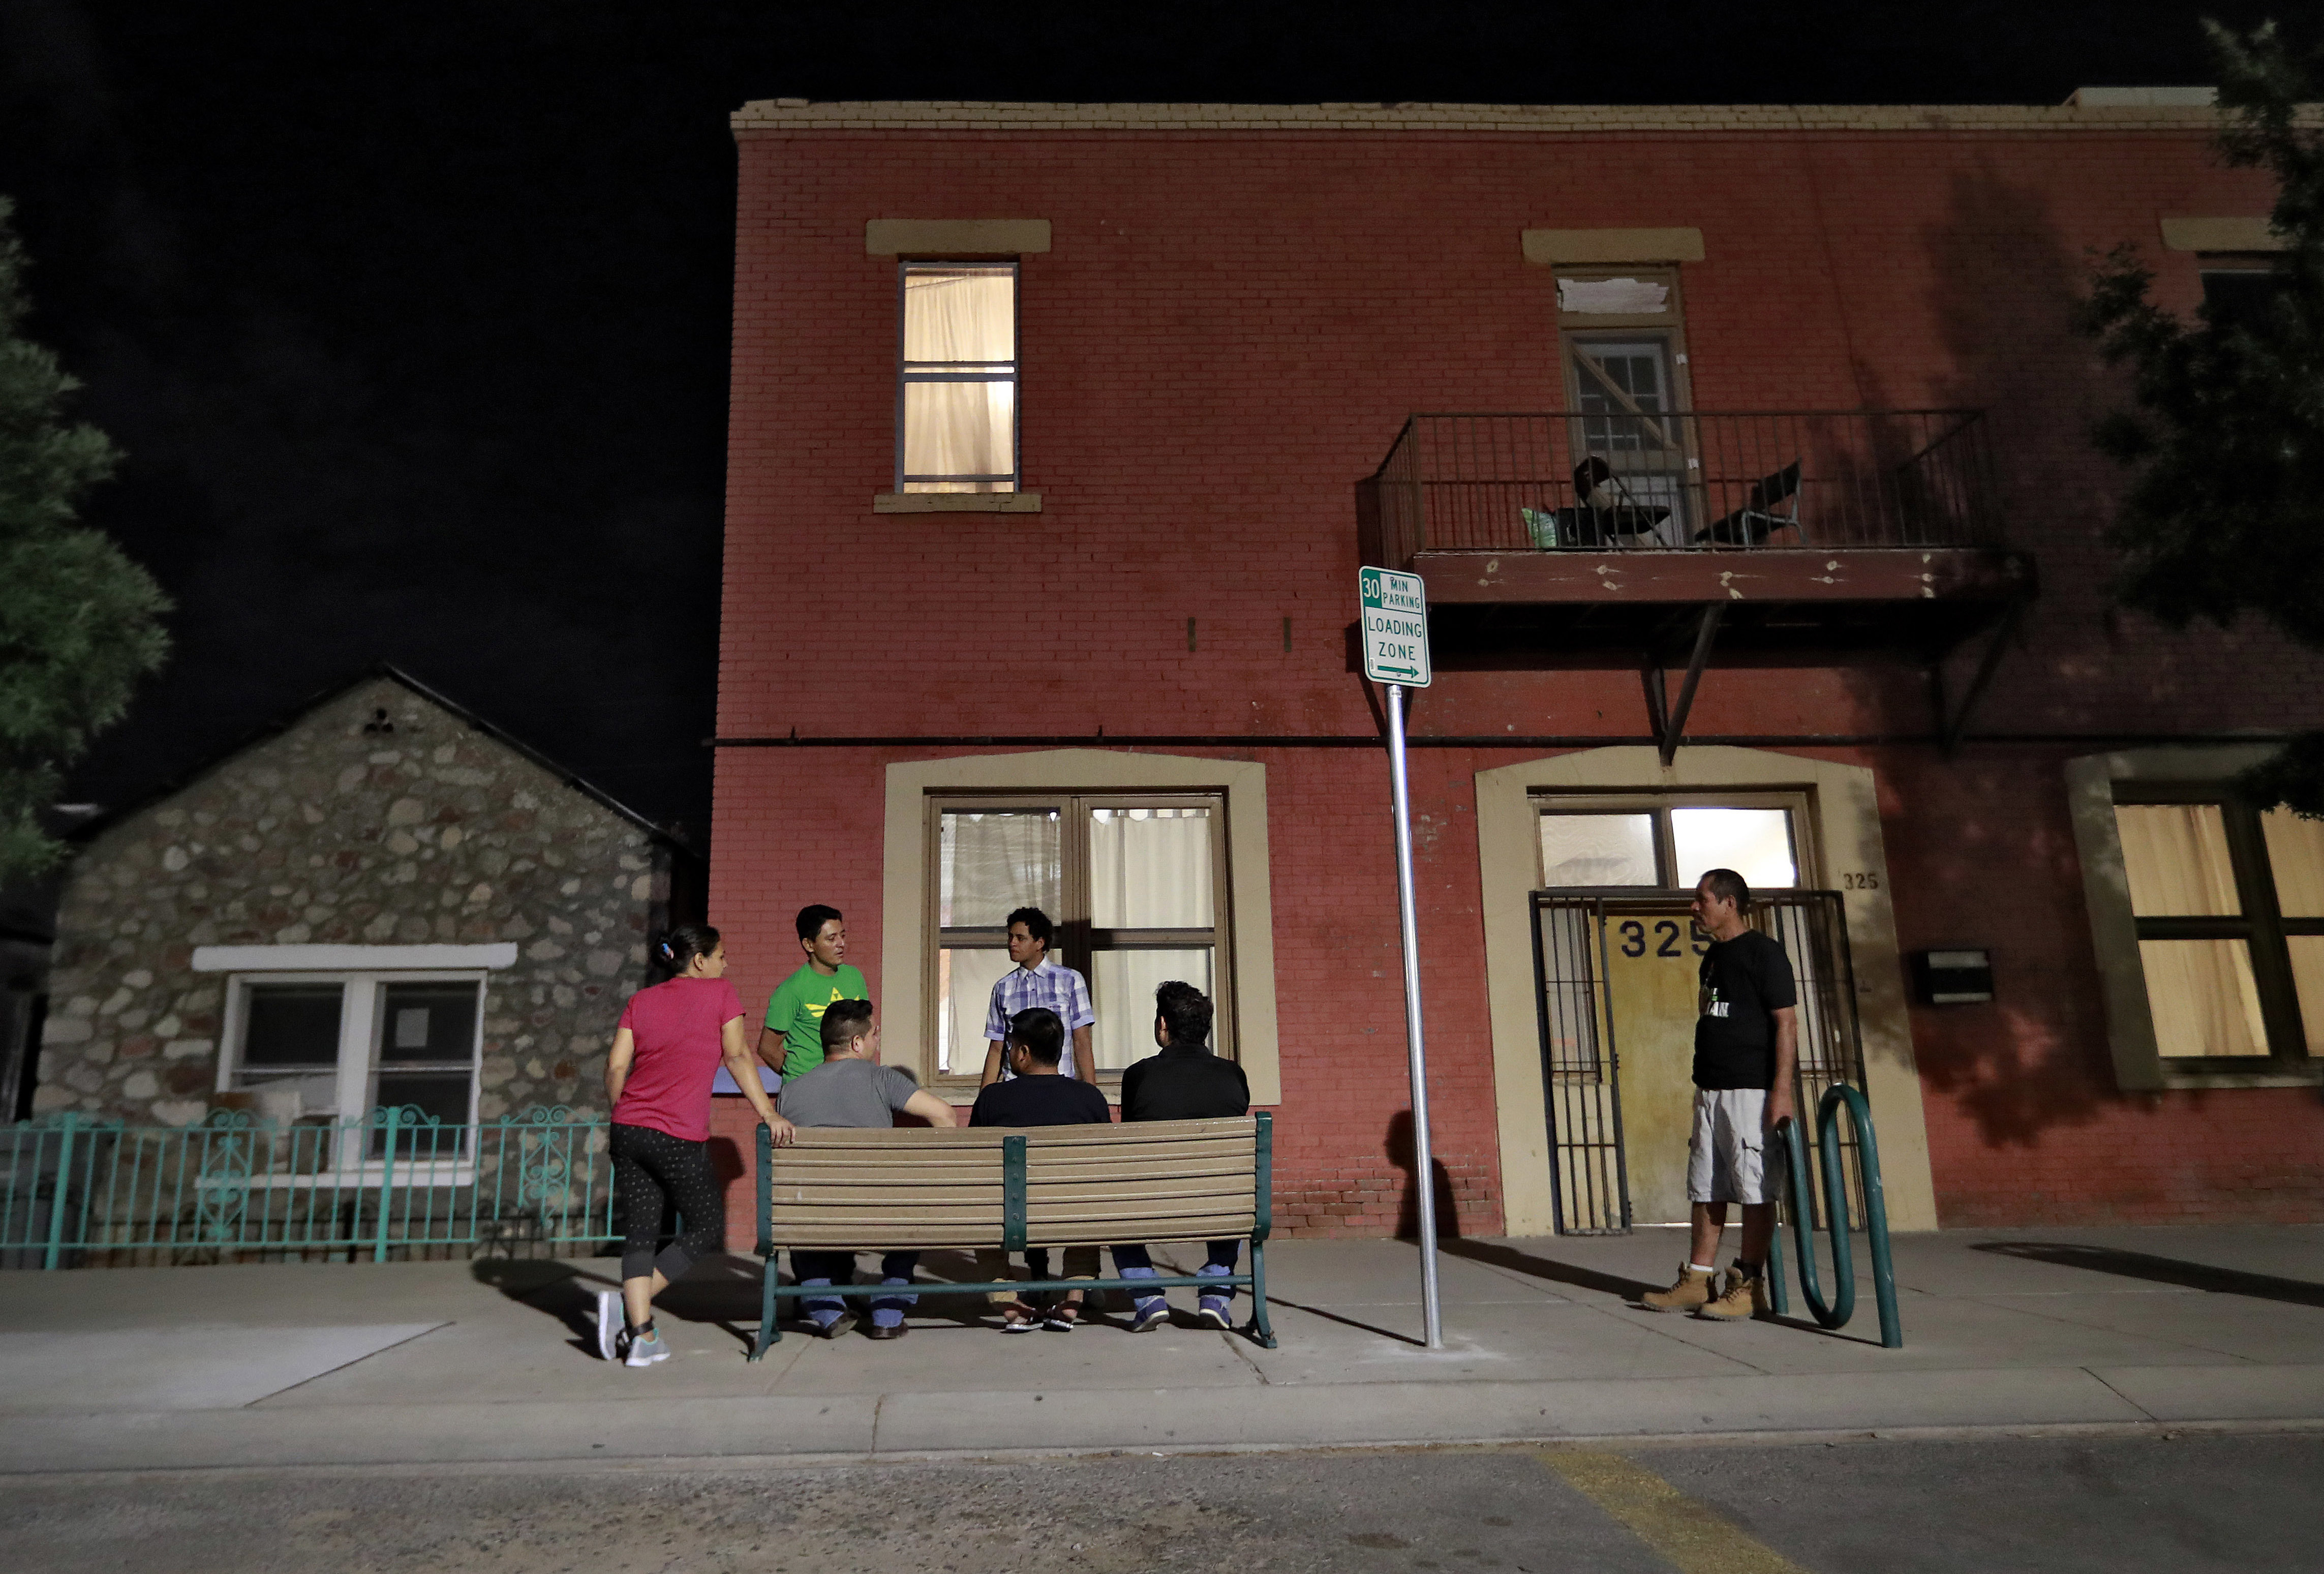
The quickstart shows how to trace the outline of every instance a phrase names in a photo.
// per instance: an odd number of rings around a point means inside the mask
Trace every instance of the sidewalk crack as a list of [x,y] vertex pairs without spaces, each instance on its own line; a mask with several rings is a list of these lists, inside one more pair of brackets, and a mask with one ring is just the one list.
[[383,1346],[283,1387],[253,1398],[237,1408],[251,1409],[377,1356],[396,1349],[453,1325],[456,1319],[447,1319],[392,1343]]
[[880,1430],[887,1394],[883,1392],[875,1396],[869,1446],[869,1452],[876,1455],[880,1450]]
[[2109,1392],[2114,1393],[2148,1421],[2159,1422],[2161,1419],[2132,1398],[2107,1379],[2095,1368],[2085,1366],[2079,1368],[2098,1382]]
[[1245,1347],[1244,1336],[1238,1332],[1230,1332],[1223,1336],[1229,1347],[1251,1371],[1262,1386],[1273,1386],[1267,1373],[1261,1368]]

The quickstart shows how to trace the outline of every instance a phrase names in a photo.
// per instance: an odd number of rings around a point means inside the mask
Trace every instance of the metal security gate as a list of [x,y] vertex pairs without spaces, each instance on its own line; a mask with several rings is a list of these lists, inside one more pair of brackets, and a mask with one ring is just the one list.
[[[1683,1217],[1684,1108],[1690,1088],[1697,968],[1708,940],[1686,912],[1692,892],[1625,887],[1535,892],[1530,900],[1556,1228],[1562,1235],[1627,1234],[1635,1222],[1674,1223]],[[1794,1103],[1812,1113],[1825,1089],[1837,1082],[1863,1087],[1861,1051],[1842,899],[1836,891],[1783,890],[1755,894],[1750,921],[1784,945],[1798,983],[1799,1047]],[[1861,1179],[1851,1135],[1842,1153],[1849,1190],[1861,1216]],[[1812,1220],[1821,1224],[1819,1193],[1804,1203]]]

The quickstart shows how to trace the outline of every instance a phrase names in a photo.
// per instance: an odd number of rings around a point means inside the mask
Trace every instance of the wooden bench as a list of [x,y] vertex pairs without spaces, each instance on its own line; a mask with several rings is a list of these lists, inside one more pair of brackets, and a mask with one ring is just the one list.
[[780,1336],[775,1322],[780,1299],[893,1295],[896,1287],[873,1284],[802,1287],[779,1282],[778,1250],[894,1250],[1047,1247],[1240,1238],[1251,1246],[1248,1271],[1227,1275],[914,1284],[944,1293],[1120,1289],[1148,1293],[1172,1287],[1247,1288],[1255,1310],[1245,1332],[1265,1348],[1276,1347],[1265,1299],[1264,1248],[1271,1217],[1271,1116],[1264,1112],[1235,1118],[1008,1130],[1000,1128],[801,1129],[794,1144],[778,1149],[761,1126],[757,1149],[758,1253],[764,1259],[761,1325],[749,1359],[757,1361]]

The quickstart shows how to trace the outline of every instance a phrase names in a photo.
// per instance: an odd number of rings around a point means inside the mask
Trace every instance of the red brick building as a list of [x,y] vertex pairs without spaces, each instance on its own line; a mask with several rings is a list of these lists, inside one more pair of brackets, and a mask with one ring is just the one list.
[[1694,977],[1680,889],[1714,862],[1746,868],[1811,986],[1811,1075],[1869,1089],[1897,1225],[2324,1218],[2324,842],[2315,827],[2237,810],[2219,783],[2284,730],[2317,722],[2324,663],[2253,628],[2172,634],[2107,606],[2103,530],[2119,478],[2083,436],[2118,390],[2068,323],[2091,249],[2137,242],[2180,308],[2266,268],[2268,188],[2214,155],[2210,110],[2115,93],[2054,108],[1287,106],[751,103],[733,121],[742,153],[713,906],[752,1001],[795,967],[794,910],[836,903],[884,1014],[886,1056],[969,1103],[1002,912],[1038,900],[1096,990],[1102,1066],[1145,1053],[1155,977],[1192,977],[1221,997],[1221,1040],[1279,1118],[1278,1217],[1297,1231],[1387,1234],[1409,1205],[1407,1097],[1383,718],[1351,634],[1360,563],[1417,570],[1427,581],[1438,671],[1409,713],[1435,1149],[1468,1233],[1603,1227],[1668,1218]]

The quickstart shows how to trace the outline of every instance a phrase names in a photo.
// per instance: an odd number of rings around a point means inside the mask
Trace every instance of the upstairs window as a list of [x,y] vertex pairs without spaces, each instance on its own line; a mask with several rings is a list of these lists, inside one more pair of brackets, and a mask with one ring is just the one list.
[[938,263],[908,262],[899,266],[900,348],[897,400],[896,490],[900,493],[1009,493],[1018,491],[1016,263]]
[[2276,809],[2262,814],[2213,788],[2180,789],[2126,783],[2117,789],[2115,812],[2158,1053],[2166,1062],[2299,1062],[2324,1049],[2324,824]]
[[2277,302],[2290,290],[2290,277],[2272,258],[2221,255],[2202,258],[2200,270],[2204,306],[2210,321],[2223,328],[2240,328],[2259,335],[2267,333]]

